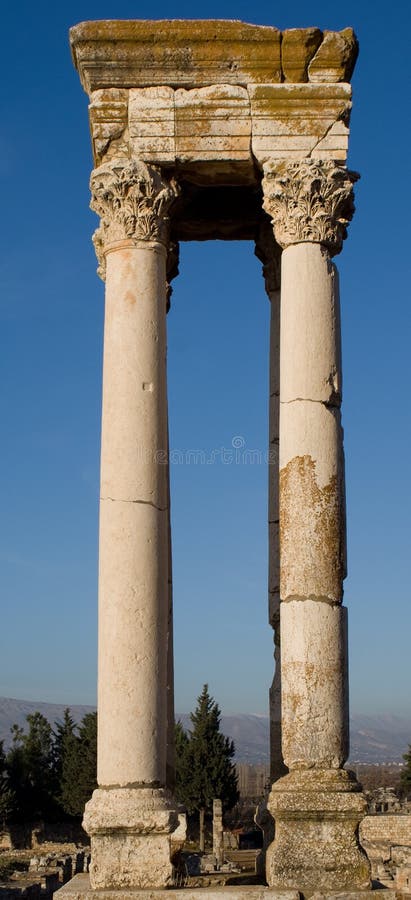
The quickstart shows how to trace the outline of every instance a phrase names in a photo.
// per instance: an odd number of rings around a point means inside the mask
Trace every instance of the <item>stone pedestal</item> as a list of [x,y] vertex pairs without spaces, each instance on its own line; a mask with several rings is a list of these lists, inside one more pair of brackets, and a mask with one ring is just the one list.
[[367,858],[358,846],[358,824],[365,814],[366,804],[358,784],[352,774],[344,770],[323,770],[295,771],[274,783],[269,799],[269,808],[275,820],[275,839],[268,850],[266,858],[266,874],[268,883],[274,887],[293,888],[297,885],[304,894],[319,890],[328,891],[366,890],[370,885],[369,864]]
[[91,850],[90,880],[93,889],[121,888],[160,888],[170,885],[172,873],[170,842],[170,835],[178,825],[178,816],[171,797],[165,789],[149,789],[140,787],[107,790],[99,789],[94,792],[92,799],[86,806],[82,827],[91,835]]

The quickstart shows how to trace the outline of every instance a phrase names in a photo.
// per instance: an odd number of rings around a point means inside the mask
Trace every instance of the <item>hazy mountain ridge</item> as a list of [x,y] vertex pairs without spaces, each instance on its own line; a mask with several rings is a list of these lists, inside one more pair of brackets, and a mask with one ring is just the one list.
[[[376,763],[402,762],[402,757],[411,742],[411,717],[388,714],[379,714],[371,715],[353,714],[351,718],[351,762]],[[269,722],[267,717],[250,714],[222,715],[222,731],[234,741],[236,749],[236,761],[249,763],[268,762],[269,752]],[[23,728],[26,724],[26,716],[37,711],[41,712],[53,726],[56,721],[61,721],[67,704],[55,704],[6,698],[0,698],[0,740],[4,740],[5,747],[9,747],[11,740],[10,730],[14,722]],[[70,705],[71,713],[76,722],[80,722],[86,713],[94,711],[95,707],[83,705]],[[188,714],[176,714],[186,729],[190,728],[190,718]]]

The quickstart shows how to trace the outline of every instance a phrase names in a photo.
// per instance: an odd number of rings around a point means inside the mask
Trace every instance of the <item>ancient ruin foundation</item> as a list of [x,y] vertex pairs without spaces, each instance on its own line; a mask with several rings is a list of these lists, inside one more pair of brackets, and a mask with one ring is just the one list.
[[358,844],[358,825],[364,813],[364,799],[354,778],[343,768],[348,752],[346,612],[342,605],[345,568],[345,501],[341,416],[341,365],[338,274],[332,258],[340,252],[353,211],[353,185],[357,176],[345,167],[351,99],[350,79],[358,49],[351,28],[337,33],[311,28],[286,31],[229,21],[106,21],[83,23],[71,29],[72,57],[90,101],[90,121],[95,168],[91,177],[91,207],[101,219],[94,240],[106,298],[104,349],[99,572],[98,787],[86,808],[84,823],[92,842],[91,889],[163,888],[171,884],[170,836],[178,823],[172,792],[173,660],[169,505],[166,322],[171,280],[177,273],[179,241],[217,238],[254,240],[271,306],[269,521],[269,616],[275,635],[276,670],[271,695],[271,791],[267,808],[275,820],[275,835],[266,854],[266,877],[269,888],[309,892],[368,888],[370,867]]

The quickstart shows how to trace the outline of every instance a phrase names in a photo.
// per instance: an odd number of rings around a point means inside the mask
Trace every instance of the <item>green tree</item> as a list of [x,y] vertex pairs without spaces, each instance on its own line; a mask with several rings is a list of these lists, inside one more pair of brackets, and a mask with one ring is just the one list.
[[46,718],[39,712],[27,715],[28,730],[26,734],[15,724],[12,729],[13,741],[6,760],[9,784],[15,798],[15,805],[13,817],[16,821],[34,821],[38,819],[55,819],[56,809],[52,762],[52,729]]
[[53,773],[56,792],[56,799],[64,815],[77,815],[76,791],[80,768],[80,739],[76,733],[77,726],[70,713],[70,709],[66,708],[64,712],[63,721],[55,724],[52,755],[53,759]]
[[66,814],[76,817],[82,816],[86,802],[90,799],[93,791],[97,786],[97,713],[93,712],[85,715],[80,725],[78,734],[74,741],[67,734],[66,753],[62,769],[62,780],[61,803]]
[[190,716],[192,726],[189,737],[187,752],[187,779],[185,793],[185,802],[189,812],[198,811],[200,826],[200,850],[204,850],[204,821],[206,812],[211,812],[213,798],[222,799],[223,808],[231,809],[239,799],[236,770],[232,761],[235,753],[234,743],[220,732],[221,713],[217,703],[208,693],[208,685],[205,684],[197,702],[196,710]]
[[401,775],[400,783],[401,793],[408,798],[411,794],[411,745],[410,743],[407,753],[403,755],[404,762],[405,764],[402,770]]
[[15,805],[15,796],[14,792],[10,786],[7,768],[6,755],[4,751],[4,742],[0,740],[0,827],[5,828],[7,822],[11,817],[14,811]]
[[178,802],[187,806],[187,786],[190,780],[190,765],[189,738],[181,722],[176,720],[175,725],[174,739],[175,741],[175,781],[174,794]]

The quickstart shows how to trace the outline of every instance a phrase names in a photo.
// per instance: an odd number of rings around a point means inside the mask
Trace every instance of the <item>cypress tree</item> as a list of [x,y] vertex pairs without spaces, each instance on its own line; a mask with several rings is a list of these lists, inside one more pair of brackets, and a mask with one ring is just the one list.
[[188,807],[189,803],[190,763],[189,752],[189,738],[180,720],[175,723],[175,783],[174,794],[178,802]]
[[190,716],[192,726],[190,733],[187,751],[187,765],[186,804],[189,811],[198,811],[200,824],[200,850],[204,850],[204,821],[206,812],[211,812],[213,798],[220,798],[224,809],[231,809],[239,799],[235,767],[232,761],[235,754],[234,743],[222,734],[220,730],[221,713],[218,704],[208,693],[208,685],[205,684],[197,702],[196,710]]
[[66,707],[62,723],[56,723],[53,746],[53,771],[56,788],[56,798],[63,814],[71,816],[77,814],[76,793],[80,767],[79,738],[76,733],[77,726],[70,713],[70,709]]

